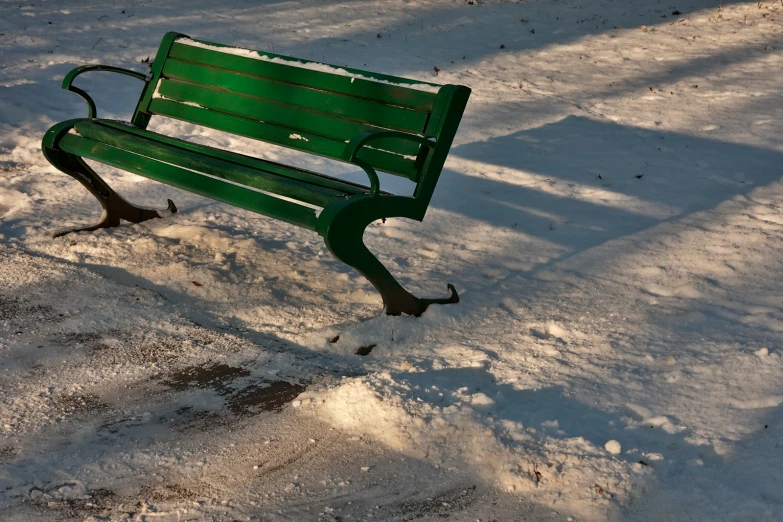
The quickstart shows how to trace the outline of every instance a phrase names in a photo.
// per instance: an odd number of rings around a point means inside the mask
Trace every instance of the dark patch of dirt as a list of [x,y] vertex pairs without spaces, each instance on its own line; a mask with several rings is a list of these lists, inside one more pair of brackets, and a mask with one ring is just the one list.
[[471,488],[450,491],[432,498],[410,501],[391,506],[388,509],[391,515],[402,516],[402,520],[411,520],[428,516],[434,515],[445,518],[458,511],[462,511],[476,501],[476,486],[469,487]]
[[90,347],[92,356],[99,357],[108,364],[120,364],[124,363],[139,364],[168,363],[176,360],[186,353],[182,341],[169,338],[162,339],[144,336],[125,339],[123,335],[114,335],[113,337],[118,338],[123,345],[119,347],[99,342],[93,343]]
[[143,485],[140,489],[139,496],[149,501],[156,502],[176,500],[192,500],[202,496],[195,492],[178,484],[168,484],[166,485]]
[[[99,488],[99,489],[88,490],[87,495],[91,498],[55,500],[49,495],[45,495],[34,498],[29,498],[24,501],[26,504],[38,506],[46,509],[46,511],[51,517],[56,511],[56,517],[51,518],[51,520],[82,520],[89,515],[96,515],[110,509],[113,502],[116,498],[116,494],[111,490]],[[50,491],[67,484],[59,484],[46,489]],[[32,492],[37,490],[43,493],[48,492],[33,487]]]
[[6,463],[11,461],[16,458],[19,454],[19,450],[13,446],[6,446],[0,447],[0,463]]
[[94,394],[63,394],[53,397],[53,402],[55,407],[61,410],[62,413],[69,414],[75,414],[85,412],[97,412],[105,410],[109,407]]
[[[90,347],[92,356],[100,359],[107,364],[123,364],[121,363],[167,365],[175,362],[187,354],[192,345],[208,345],[220,340],[222,337],[202,327],[192,327],[181,330],[181,336],[172,337],[149,333],[140,334],[120,331],[108,331],[103,335],[115,338],[120,343],[107,343],[100,340],[91,343]],[[227,352],[231,351],[232,340],[227,338],[225,347],[220,348]]]
[[371,345],[359,347],[355,353],[358,355],[362,356],[366,356],[370,354],[373,349],[378,345],[376,344],[369,344]]
[[18,300],[4,296],[0,296],[0,320],[8,320],[12,319],[17,316],[21,313],[21,307],[18,302]]
[[0,321],[8,321],[14,319],[20,316],[41,315],[51,315],[53,311],[52,307],[43,305],[26,305],[18,298],[0,295]]
[[29,370],[28,375],[33,378],[43,377],[48,371],[48,368],[42,364],[38,363],[32,365]]
[[279,412],[291,401],[306,389],[306,385],[281,380],[273,381],[251,378],[251,372],[244,368],[231,366],[224,364],[212,364],[185,368],[158,378],[162,384],[175,391],[185,391],[191,389],[212,389],[216,395],[223,398],[225,407],[222,411],[204,410],[188,406],[180,408],[175,412],[181,418],[175,424],[183,430],[212,425],[218,426],[233,422],[238,417],[246,417],[256,415],[262,412]]
[[304,391],[307,387],[302,384],[291,383],[286,381],[265,381],[264,385],[253,384],[237,391],[230,396],[227,401],[229,407],[234,415],[251,415],[260,411],[281,411],[284,406]]
[[174,410],[178,417],[172,422],[172,426],[180,431],[185,432],[192,430],[206,431],[211,428],[218,427],[222,427],[230,424],[231,419],[225,416],[221,415],[221,412],[206,410],[200,410],[187,406]]
[[83,344],[87,345],[92,344],[101,339],[102,335],[98,333],[90,332],[92,333],[70,333],[58,334],[56,344],[65,345],[72,345]]
[[233,367],[223,364],[213,364],[215,365],[196,366],[183,369],[169,375],[162,383],[176,390],[184,390],[192,387],[203,388],[207,387],[214,388],[219,393],[225,391],[227,383],[237,378],[249,376],[250,372],[245,369]]

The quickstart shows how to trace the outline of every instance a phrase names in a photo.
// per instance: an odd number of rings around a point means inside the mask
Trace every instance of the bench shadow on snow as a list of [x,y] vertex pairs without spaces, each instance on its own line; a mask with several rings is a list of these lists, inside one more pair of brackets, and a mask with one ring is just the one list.
[[[493,376],[483,368],[451,368],[411,373],[391,373],[395,381],[408,383],[412,388],[418,386],[415,393],[429,403],[444,408],[465,402],[480,415],[491,415],[496,424],[505,421],[521,423],[524,429],[536,429],[535,440],[543,435],[558,439],[582,437],[601,451],[608,440],[617,440],[622,445],[622,454],[616,457],[631,462],[643,461],[663,474],[672,471],[672,467],[684,466],[687,459],[699,458],[713,460],[718,457],[712,447],[694,445],[686,441],[691,430],[668,433],[653,420],[649,425],[633,411],[603,411],[587,405],[561,386],[536,389],[518,389],[510,384],[498,384]],[[486,395],[492,402],[484,400],[472,405],[464,398],[479,393]],[[506,433],[495,433],[513,446],[518,444]],[[654,453],[663,456],[663,460],[656,461]]]
[[[450,156],[478,162],[475,176],[446,169],[435,195],[432,205],[498,227],[511,229],[564,246],[572,253],[650,228],[669,219],[678,219],[690,213],[713,208],[725,200],[780,179],[782,175],[783,154],[773,150],[670,132],[643,129],[570,115],[556,123],[487,140],[454,147]],[[509,255],[519,255],[521,245],[509,245]],[[531,174],[526,187],[513,180]],[[521,244],[530,241],[520,237]]]
[[[714,0],[697,0],[677,7],[680,15],[673,15],[674,7],[658,4],[650,5],[643,14],[607,6],[605,0],[584,0],[572,6],[558,3],[493,3],[487,6],[478,5],[432,3],[412,9],[404,16],[398,16],[388,25],[376,25],[376,14],[346,12],[347,22],[340,33],[283,45],[273,30],[265,30],[263,23],[259,28],[262,32],[247,39],[238,34],[232,42],[226,40],[224,27],[206,22],[203,16],[180,17],[174,24],[167,18],[158,31],[161,35],[175,26],[197,39],[207,40],[345,66],[373,69],[363,53],[356,53],[356,45],[379,48],[384,54],[403,53],[402,67],[383,72],[404,76],[415,70],[431,75],[432,66],[436,64],[448,70],[449,62],[466,63],[489,59],[498,54],[499,42],[495,30],[502,12],[504,24],[511,20],[517,27],[512,38],[503,39],[505,53],[543,48],[551,44],[564,45],[592,35],[603,34],[616,29],[635,29],[645,24],[651,26],[668,24],[704,9],[718,9]],[[272,6],[256,5],[235,9],[231,17],[238,20],[259,19],[290,9],[286,2]],[[467,38],[476,43],[468,49],[458,46],[433,46],[431,42],[448,37],[451,32],[454,38]],[[741,0],[723,0],[722,5],[727,7]],[[144,26],[146,31],[158,21],[151,21]],[[411,56],[410,43],[416,46],[415,54]],[[313,24],[321,24],[326,21],[315,18]]]
[[[582,438],[594,445],[598,456],[602,455],[606,441],[615,440],[621,444],[622,453],[613,457],[605,454],[605,458],[614,458],[640,464],[653,471],[662,485],[647,491],[648,500],[641,505],[641,519],[653,520],[683,516],[682,506],[671,502],[669,495],[675,494],[691,500],[694,509],[707,519],[719,520],[724,514],[710,511],[714,509],[712,496],[716,490],[722,495],[735,496],[740,503],[756,498],[761,511],[766,505],[782,502],[783,498],[779,485],[783,477],[783,472],[770,457],[778,451],[780,443],[780,431],[783,426],[783,406],[764,409],[758,420],[758,429],[745,438],[731,442],[729,452],[718,454],[710,444],[697,444],[689,440],[694,434],[688,429],[666,429],[656,418],[644,419],[635,411],[603,411],[586,404],[568,390],[560,386],[537,389],[517,389],[511,384],[498,384],[490,373],[482,368],[452,368],[410,373],[391,373],[395,382],[408,384],[416,397],[443,408],[460,404],[472,408],[482,417],[491,416],[496,426],[509,422],[523,425],[516,431],[532,438],[515,442],[513,433],[495,430],[495,436],[511,449],[545,444],[545,438],[564,439]],[[478,405],[470,405],[470,396],[481,392],[493,401],[480,400]],[[700,487],[692,487],[689,481],[692,476],[700,476]],[[619,511],[612,520],[624,520]]]

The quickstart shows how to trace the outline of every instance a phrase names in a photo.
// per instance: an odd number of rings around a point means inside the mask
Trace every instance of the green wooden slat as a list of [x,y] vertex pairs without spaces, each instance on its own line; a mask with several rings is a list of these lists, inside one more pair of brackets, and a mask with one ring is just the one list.
[[[335,159],[340,160],[345,146],[344,142],[303,132],[293,133],[288,129],[259,121],[243,118],[235,115],[184,104],[162,98],[153,98],[149,110],[154,114],[163,115],[228,132]],[[417,176],[414,161],[401,156],[382,151],[364,148],[357,157],[366,160],[377,169],[383,171],[413,179]],[[291,138],[291,134],[299,134],[303,139]]]
[[[163,69],[163,77],[253,96],[280,104],[323,112],[341,119],[348,119],[377,127],[410,132],[421,133],[427,120],[427,113],[367,100],[279,82],[200,64],[184,62],[174,59],[167,59]],[[400,153],[409,154],[416,153],[407,151]]]
[[60,149],[74,154],[119,168],[192,192],[299,226],[315,230],[316,218],[314,209],[212,178],[175,166],[119,149],[72,134],[65,134],[59,142]]
[[[349,140],[356,135],[376,128],[358,123],[310,111],[269,102],[255,97],[169,80],[162,80],[158,88],[158,93],[168,99],[184,102],[195,103],[203,107],[265,122],[289,129],[290,133],[306,132],[342,141]],[[419,146],[406,141],[388,139],[390,140],[378,140],[377,148],[400,154],[417,155]]]
[[[219,48],[223,48],[229,50],[233,49],[253,53],[257,53],[271,59],[279,59],[289,61],[294,61],[305,64],[325,65],[329,67],[342,69],[353,74],[359,74],[368,78],[372,78],[376,80],[406,85],[424,84],[437,89],[443,85],[428,82],[363,70],[348,68],[350,67],[330,64],[283,55],[246,49],[226,44],[210,42],[189,38],[195,42]],[[183,41],[179,43],[186,45]]]
[[80,135],[86,138],[160,161],[200,172],[259,189],[267,191],[322,207],[336,199],[346,197],[348,193],[326,187],[314,185],[245,166],[228,162],[200,153],[193,152],[97,124],[91,121],[84,121],[76,124],[75,128]]
[[[213,50],[175,43],[172,47],[169,57],[245,73],[295,85],[299,85],[400,106],[427,111],[431,109],[435,99],[435,93],[412,89],[402,86],[386,84],[358,78],[354,78],[277,63],[229,54]],[[395,77],[388,77],[390,82],[401,84],[422,83]],[[306,63],[306,61],[288,57],[279,57],[285,60]],[[370,73],[355,71],[364,76],[370,76]],[[278,56],[265,53],[258,54],[273,57]]]
[[[268,161],[178,139],[158,134],[142,129],[132,127],[123,122],[107,120],[98,120],[89,123],[114,128],[125,133],[129,133],[169,145],[174,146],[182,150],[187,150],[216,157],[224,161],[259,169],[278,175],[306,182],[313,185],[326,187],[351,194],[367,193],[368,187],[312,172],[283,165]],[[88,124],[85,122],[80,125]]]

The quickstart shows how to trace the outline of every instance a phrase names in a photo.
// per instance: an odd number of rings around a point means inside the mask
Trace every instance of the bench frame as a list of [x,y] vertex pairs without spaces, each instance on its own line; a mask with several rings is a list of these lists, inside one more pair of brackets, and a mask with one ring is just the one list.
[[[419,316],[432,304],[458,303],[459,299],[455,287],[449,284],[450,297],[430,299],[416,297],[403,288],[390,272],[364,244],[363,236],[367,226],[378,219],[401,217],[422,222],[470,94],[470,88],[456,85],[441,86],[431,116],[440,118],[432,137],[390,130],[371,130],[355,136],[346,143],[341,159],[361,168],[368,175],[369,187],[360,193],[327,204],[317,217],[314,228],[323,238],[329,250],[339,259],[364,275],[381,294],[386,314]],[[49,162],[61,171],[73,177],[98,199],[103,208],[103,216],[96,225],[55,233],[55,238],[71,232],[88,231],[119,226],[121,220],[136,223],[163,216],[159,211],[134,205],[121,197],[77,154],[62,149],[59,143],[81,119],[65,121],[54,126],[44,136],[42,150]],[[372,165],[358,156],[363,147],[375,140],[387,138],[409,140],[429,149],[413,196],[401,196],[381,192],[378,175]],[[88,105],[88,120],[97,119],[96,104],[86,92],[72,85],[77,76],[89,71],[106,71],[130,76],[144,82],[143,94],[129,123],[138,129],[146,129],[152,114],[142,110],[152,97],[170,49],[176,40],[188,36],[178,33],[167,33],[162,42],[149,75],[130,70],[104,65],[88,65],[75,68],[65,76],[61,87],[82,97]],[[160,178],[166,176],[137,172],[172,185],[209,196],[204,190],[194,190]],[[168,210],[172,213],[178,211],[173,202],[168,199]],[[264,214],[264,208],[244,205],[248,209]],[[233,203],[228,199],[211,196],[216,199]]]

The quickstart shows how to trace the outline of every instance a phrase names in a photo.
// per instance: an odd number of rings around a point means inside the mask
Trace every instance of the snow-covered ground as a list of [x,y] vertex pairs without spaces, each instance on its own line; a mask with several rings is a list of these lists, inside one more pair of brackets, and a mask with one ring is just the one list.
[[[171,1],[152,3],[85,0],[0,1],[0,519],[5,520],[523,520],[783,520],[783,103],[783,2],[608,0],[441,1]],[[196,38],[433,82],[468,84],[474,92],[425,222],[388,221],[368,229],[368,243],[415,294],[443,295],[446,282],[455,283],[463,300],[457,305],[433,307],[421,318],[380,316],[380,300],[368,282],[330,256],[318,235],[122,172],[97,167],[129,200],[162,208],[173,198],[181,213],[142,224],[51,239],[52,231],[98,220],[100,207],[79,184],[49,166],[39,151],[41,135],[53,123],[87,114],[82,99],[58,88],[63,75],[77,64],[100,63],[145,70],[164,33],[174,29]],[[271,159],[299,162],[336,175],[351,174],[344,166],[170,120],[152,121],[161,132]],[[141,84],[130,78],[96,72],[77,81],[96,98],[100,117],[128,118]],[[375,344],[366,358],[354,353]]]

